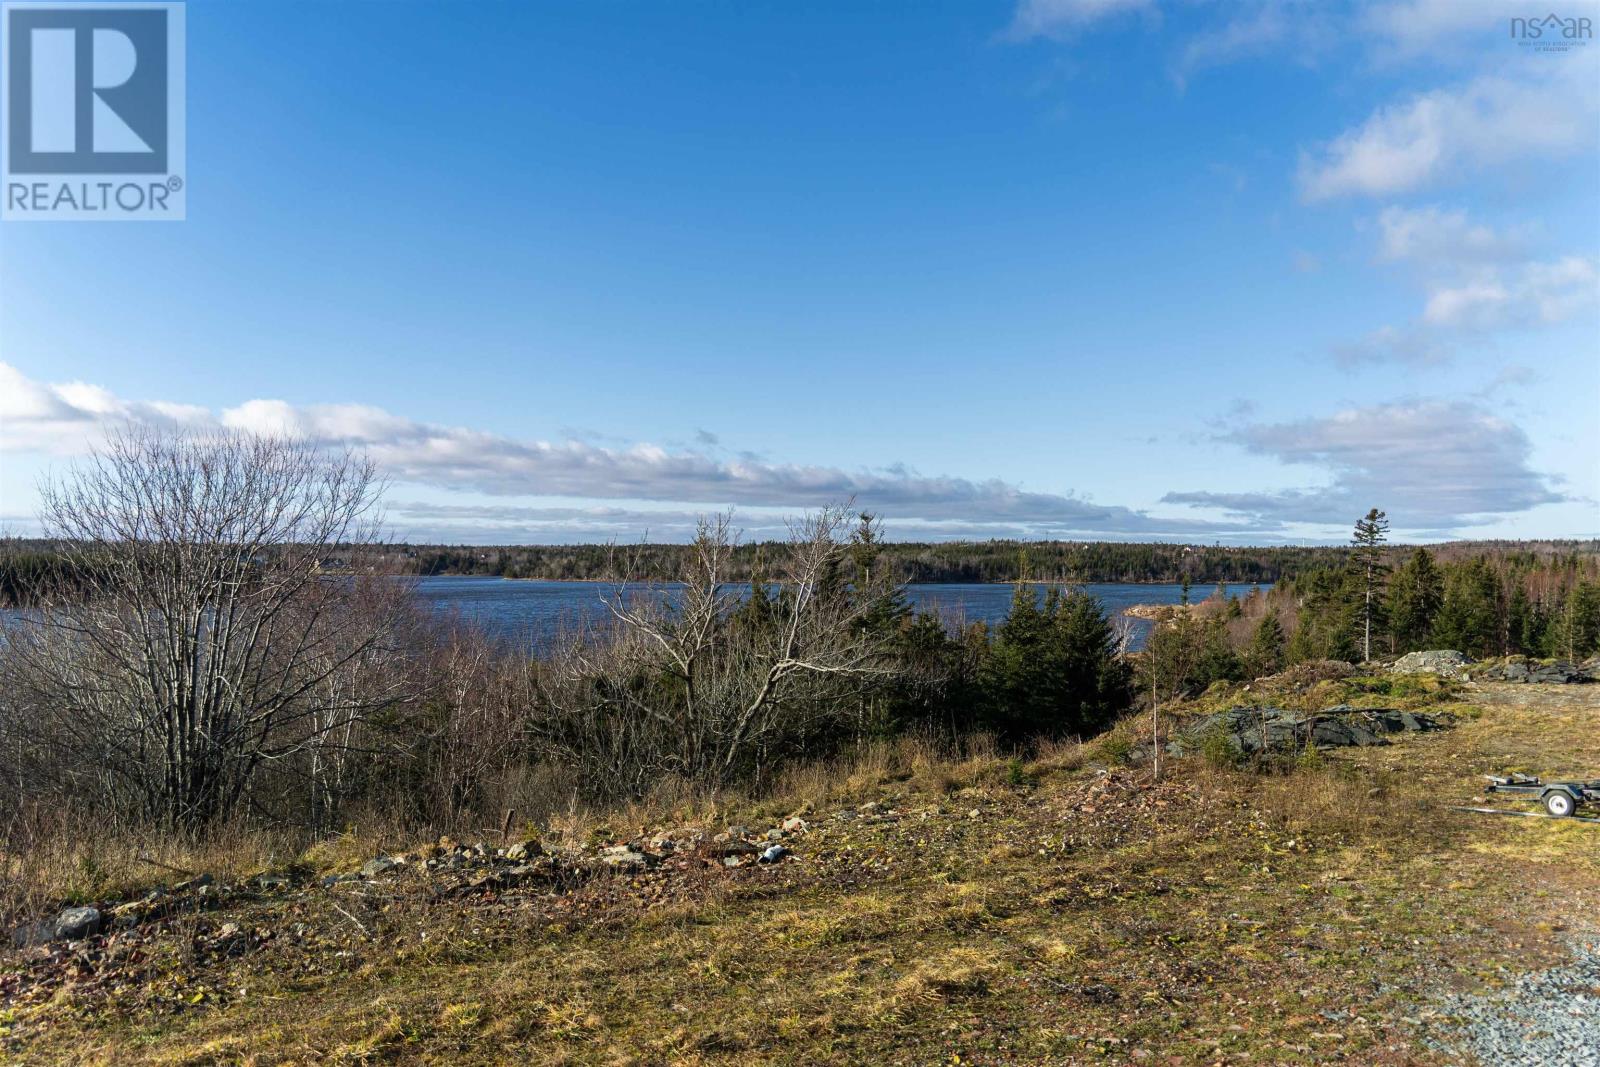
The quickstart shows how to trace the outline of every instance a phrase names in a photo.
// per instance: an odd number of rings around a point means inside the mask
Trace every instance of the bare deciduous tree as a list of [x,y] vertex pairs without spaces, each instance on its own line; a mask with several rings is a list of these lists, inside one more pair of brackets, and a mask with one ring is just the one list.
[[750,584],[747,597],[725,580],[735,541],[728,516],[703,520],[676,589],[640,588],[625,574],[607,601],[615,624],[611,642],[575,641],[552,658],[540,678],[540,712],[532,725],[537,739],[558,758],[574,761],[616,791],[640,793],[664,773],[717,783],[759,767],[761,755],[805,739],[809,732],[860,707],[859,693],[888,674],[884,635],[867,624],[875,605],[893,586],[878,575],[851,582],[847,509],[831,507],[791,527],[791,536],[774,572]]
[[356,744],[356,724],[405,697],[401,673],[385,669],[395,631],[410,609],[404,593],[362,572],[356,550],[376,537],[377,479],[372,463],[351,455],[329,457],[305,441],[228,433],[191,434],[133,427],[119,432],[63,480],[45,487],[43,516],[48,535],[60,539],[77,589],[46,598],[25,624],[10,628],[5,659],[7,694],[36,712],[34,721],[8,724],[32,744],[39,768],[65,780],[55,784],[174,828],[199,826],[237,810],[264,769],[296,762],[324,795],[338,789],[338,748]]

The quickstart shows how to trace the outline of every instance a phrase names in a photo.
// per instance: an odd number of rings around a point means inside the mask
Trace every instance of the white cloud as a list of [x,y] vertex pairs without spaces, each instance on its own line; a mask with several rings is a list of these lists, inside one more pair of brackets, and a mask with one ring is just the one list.
[[1447,209],[1437,205],[1408,208],[1396,205],[1385,208],[1378,217],[1380,258],[1389,261],[1410,261],[1433,267],[1469,263],[1493,263],[1523,257],[1527,243],[1527,231],[1499,232],[1489,226],[1471,222],[1464,211]]
[[1414,324],[1402,328],[1383,326],[1354,341],[1336,345],[1332,351],[1336,362],[1348,370],[1363,364],[1377,364],[1393,362],[1418,367],[1436,366],[1449,362],[1453,351],[1436,333]]
[[1157,9],[1154,0],[1020,0],[1007,35],[1012,40],[1024,40],[1040,37],[1060,38],[1070,36],[1104,19],[1133,12],[1151,13]]
[[1413,191],[1462,172],[1525,157],[1558,157],[1586,148],[1596,141],[1597,101],[1594,65],[1581,56],[1562,56],[1558,61],[1529,67],[1523,79],[1484,75],[1458,88],[1433,90],[1382,108],[1317,151],[1302,154],[1299,181],[1304,198],[1314,201],[1350,195],[1384,196]]
[[1570,255],[1554,262],[1531,262],[1520,265],[1511,271],[1491,271],[1454,285],[1442,285],[1432,289],[1424,310],[1423,321],[1434,326],[1481,330],[1520,325],[1549,325],[1563,321],[1600,303],[1600,274],[1593,259]]
[[1262,56],[1275,56],[1302,65],[1315,64],[1343,39],[1342,13],[1315,0],[1256,0],[1252,3],[1237,2],[1217,7],[1232,16],[1217,27],[1194,34],[1183,44],[1172,64],[1172,75],[1179,88],[1185,87],[1192,76],[1204,70]]
[[1322,468],[1326,484],[1295,489],[1237,493],[1198,491],[1167,494],[1165,502],[1220,508],[1233,516],[1255,522],[1288,521],[1343,522],[1374,506],[1388,509],[1398,528],[1459,528],[1483,523],[1491,518],[1569,499],[1552,488],[1548,477],[1530,467],[1531,445],[1524,431],[1477,403],[1432,401],[1380,405],[1343,411],[1329,417],[1248,426],[1223,438],[1252,453],[1275,458],[1284,463]]
[[36,451],[64,455],[79,452],[99,439],[106,423],[128,421],[167,425],[202,425],[211,418],[205,408],[166,402],[145,403],[125,401],[97,386],[79,382],[44,384],[27,378],[11,366],[0,361],[0,451]]
[[1428,59],[1452,58],[1459,50],[1488,42],[1513,47],[1509,41],[1509,18],[1550,12],[1550,0],[1395,0],[1370,4],[1361,10],[1356,20],[1356,31],[1367,39],[1376,58],[1388,62]]
[[253,400],[213,415],[201,409],[176,405],[129,402],[96,387],[40,385],[0,363],[0,385],[6,385],[0,448],[79,454],[99,440],[108,427],[125,422],[171,424],[178,411],[184,424],[298,436],[332,447],[355,447],[369,454],[395,482],[505,497],[544,497],[661,502],[706,507],[808,508],[849,498],[885,516],[915,522],[1004,525],[1009,529],[1029,529],[1037,536],[1207,536],[1228,532],[1231,527],[1188,519],[1165,520],[1124,506],[1096,504],[1071,494],[1031,492],[1002,480],[923,475],[902,466],[854,470],[818,465],[775,463],[745,455],[725,460],[691,448],[671,449],[648,443],[613,448],[585,441],[525,441],[474,430],[413,421],[370,406],[349,404],[296,406],[280,400]]
[[1571,255],[1545,260],[1529,258],[1530,228],[1499,229],[1472,221],[1465,212],[1433,205],[1414,208],[1390,206],[1378,215],[1378,259],[1415,267],[1426,295],[1418,318],[1403,327],[1383,326],[1355,342],[1336,347],[1335,360],[1347,366],[1371,362],[1395,362],[1424,366],[1447,362],[1457,344],[1494,331],[1555,325],[1600,307],[1600,268],[1593,257]]

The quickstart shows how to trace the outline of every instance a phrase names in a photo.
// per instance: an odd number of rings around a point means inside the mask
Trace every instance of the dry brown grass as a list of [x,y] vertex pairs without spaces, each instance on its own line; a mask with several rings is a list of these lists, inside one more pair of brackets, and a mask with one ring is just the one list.
[[[30,1035],[11,1051],[22,1062],[787,1063],[1345,1062],[1377,1065],[1438,1063],[1414,1025],[1438,987],[1476,983],[1505,959],[1535,959],[1560,947],[1552,919],[1580,925],[1600,901],[1600,852],[1594,827],[1452,815],[1443,804],[1471,798],[1480,772],[1512,759],[1549,773],[1600,764],[1600,693],[1536,694],[1507,688],[1470,693],[1457,729],[1325,757],[1319,764],[1256,775],[1184,761],[1157,787],[1140,768],[1117,769],[1095,744],[1041,749],[1017,783],[1012,761],[988,747],[952,755],[912,741],[868,745],[823,767],[797,769],[761,797],[665,795],[612,820],[745,820],[807,808],[813,825],[792,865],[720,877],[704,893],[659,902],[648,878],[586,888],[613,905],[592,918],[521,925],[518,911],[399,901],[368,914],[370,941],[330,914],[339,941],[311,952],[274,947],[191,976],[219,993],[196,1008],[79,1014],[67,999],[0,1018]],[[291,906],[264,904],[250,920],[274,928],[321,922],[312,899]],[[832,819],[870,798],[904,813],[898,818]],[[1546,928],[1519,917],[1536,891]],[[329,967],[334,948],[356,956],[346,967]],[[565,834],[595,832],[577,816]]]

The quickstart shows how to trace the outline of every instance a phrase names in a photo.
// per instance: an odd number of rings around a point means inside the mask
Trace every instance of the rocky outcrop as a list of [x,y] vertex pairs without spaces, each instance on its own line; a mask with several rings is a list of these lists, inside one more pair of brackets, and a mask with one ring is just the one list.
[[1560,660],[1545,662],[1518,657],[1510,657],[1503,663],[1491,666],[1475,675],[1485,680],[1530,684],[1584,684],[1600,681],[1600,671],[1592,669],[1589,662],[1581,666]]
[[1383,745],[1387,734],[1439,729],[1444,724],[1430,715],[1394,709],[1358,709],[1345,705],[1337,705],[1315,712],[1296,712],[1274,707],[1237,707],[1199,719],[1186,726],[1167,744],[1167,751],[1175,755],[1187,755],[1203,750],[1212,738],[1220,737],[1224,744],[1241,755],[1299,751],[1313,745],[1319,748]]

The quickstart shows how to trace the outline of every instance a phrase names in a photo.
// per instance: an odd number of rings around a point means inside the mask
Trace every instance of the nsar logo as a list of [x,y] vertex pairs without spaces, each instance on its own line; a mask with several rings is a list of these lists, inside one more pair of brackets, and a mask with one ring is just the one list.
[[1509,35],[1521,46],[1543,52],[1566,52],[1588,43],[1593,37],[1593,20],[1587,16],[1565,17],[1552,13],[1542,17],[1514,17],[1510,19]]

